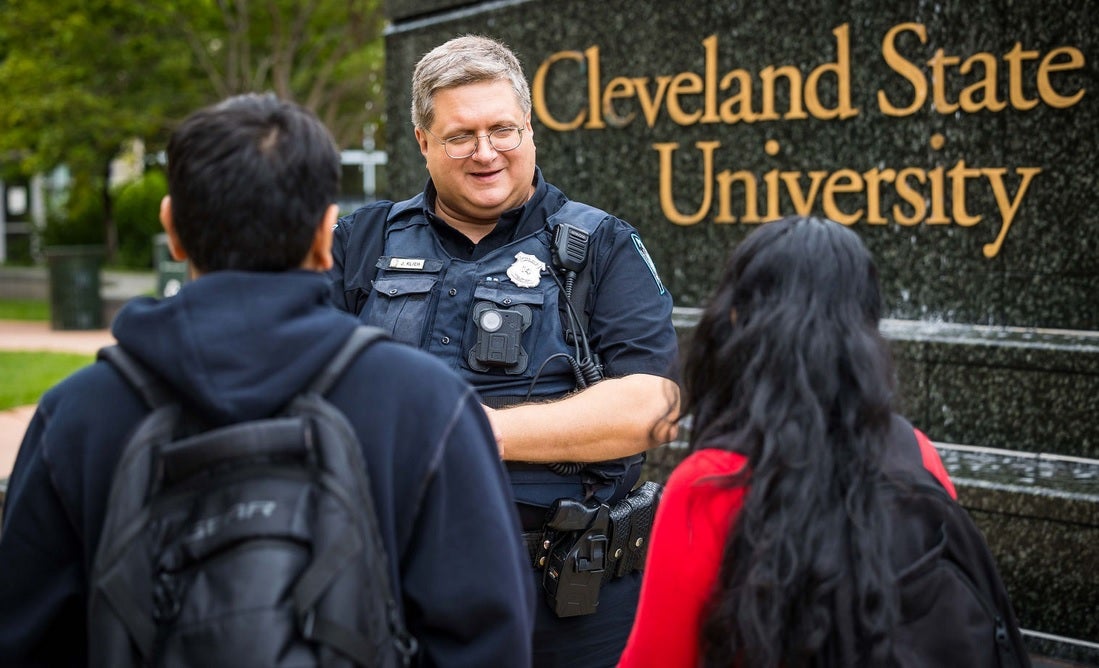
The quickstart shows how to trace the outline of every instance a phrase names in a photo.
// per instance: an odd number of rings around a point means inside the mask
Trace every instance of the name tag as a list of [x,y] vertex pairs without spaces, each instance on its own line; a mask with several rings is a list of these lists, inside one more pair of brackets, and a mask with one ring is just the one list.
[[425,265],[425,259],[403,258],[397,258],[395,257],[390,259],[389,268],[393,269],[408,270],[422,270]]

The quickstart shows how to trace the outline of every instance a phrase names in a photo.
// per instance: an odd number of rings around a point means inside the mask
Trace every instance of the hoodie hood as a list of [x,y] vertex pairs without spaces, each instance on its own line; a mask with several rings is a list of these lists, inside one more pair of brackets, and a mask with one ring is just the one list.
[[187,403],[207,418],[219,424],[272,415],[300,392],[331,358],[359,323],[352,315],[336,310],[329,300],[329,284],[324,274],[303,270],[272,273],[224,271],[210,273],[188,283],[174,296],[159,300],[145,296],[129,301],[115,318],[111,329],[119,344],[184,396]]

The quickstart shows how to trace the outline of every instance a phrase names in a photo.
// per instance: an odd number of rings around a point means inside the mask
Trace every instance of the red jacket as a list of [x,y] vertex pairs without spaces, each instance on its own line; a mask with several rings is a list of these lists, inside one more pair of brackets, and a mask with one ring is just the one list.
[[[663,493],[653,528],[636,619],[626,648],[620,660],[619,668],[693,668],[698,665],[698,642],[702,611],[716,579],[726,543],[726,535],[743,503],[745,488],[722,488],[703,479],[715,476],[724,476],[743,469],[748,459],[739,453],[705,448],[691,454],[673,472]],[[915,430],[924,465],[955,499],[956,491],[934,446],[922,432]]]

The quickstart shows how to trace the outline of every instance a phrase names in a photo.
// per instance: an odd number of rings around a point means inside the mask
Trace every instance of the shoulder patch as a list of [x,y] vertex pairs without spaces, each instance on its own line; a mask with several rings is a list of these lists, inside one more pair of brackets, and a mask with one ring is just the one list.
[[649,254],[643,244],[638,234],[632,232],[631,237],[634,246],[638,253],[641,257],[650,271],[653,278],[658,288],[661,295],[665,294],[665,288],[659,276],[656,268]]

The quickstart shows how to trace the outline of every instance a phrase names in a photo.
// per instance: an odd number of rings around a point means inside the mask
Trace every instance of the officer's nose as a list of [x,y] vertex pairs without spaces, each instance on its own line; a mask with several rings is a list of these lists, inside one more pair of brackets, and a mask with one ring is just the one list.
[[498,152],[492,144],[488,135],[475,137],[476,145],[476,149],[472,157],[475,159],[487,161],[493,159]]

